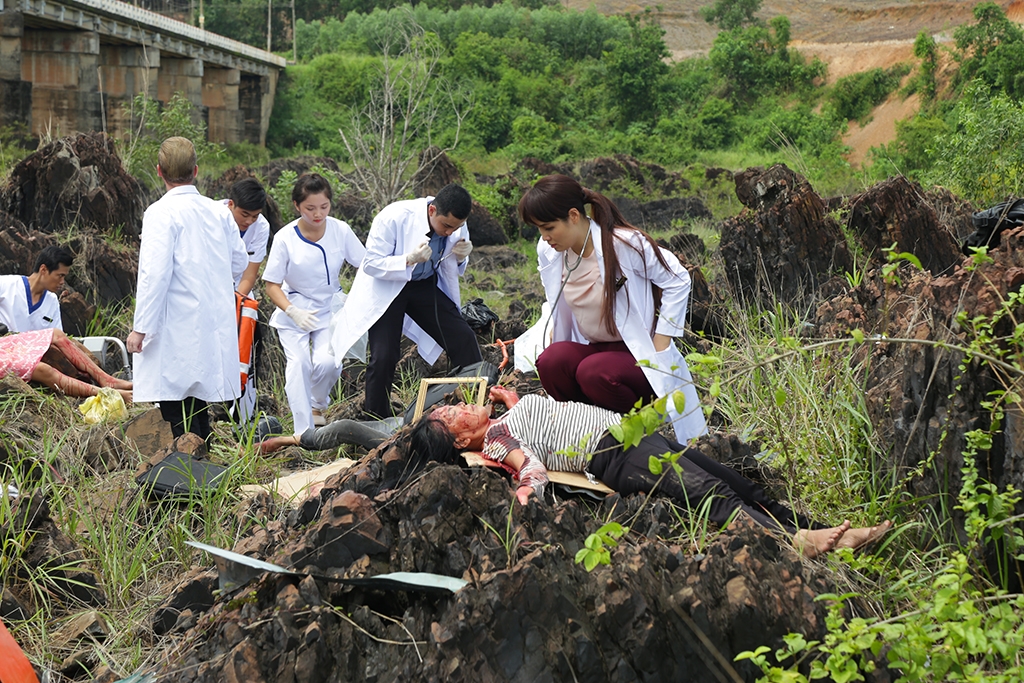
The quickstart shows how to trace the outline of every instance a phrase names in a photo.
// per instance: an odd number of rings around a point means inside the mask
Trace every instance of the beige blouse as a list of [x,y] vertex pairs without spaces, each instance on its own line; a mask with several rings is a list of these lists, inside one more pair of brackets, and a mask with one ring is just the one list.
[[[578,266],[570,274],[563,258],[563,277],[569,276],[563,291],[563,295],[573,314],[581,333],[591,342],[611,342],[623,340],[618,331],[610,335],[602,321],[603,284],[596,250],[592,250],[590,256],[584,257]],[[579,256],[570,249],[567,253],[569,264],[575,264]]]

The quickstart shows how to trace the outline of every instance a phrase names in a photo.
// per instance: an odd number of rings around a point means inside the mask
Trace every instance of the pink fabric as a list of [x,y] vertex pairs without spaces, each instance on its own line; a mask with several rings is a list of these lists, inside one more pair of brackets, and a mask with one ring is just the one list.
[[[569,275],[563,291],[564,298],[571,310],[581,333],[591,342],[608,342],[621,341],[622,337],[617,330],[613,333],[609,333],[602,322],[602,306],[604,301],[603,286],[596,250],[588,257],[584,257],[570,274],[563,260],[563,277]],[[575,264],[578,255],[570,251],[567,258],[570,264]]]
[[636,365],[636,361],[624,342],[597,342],[589,344],[564,341],[552,343],[538,358],[536,365],[541,382],[547,393],[558,401],[574,401],[591,404],[620,413],[625,413],[632,409],[638,400],[651,401],[656,396],[641,368]]
[[37,365],[50,346],[53,336],[53,328],[47,328],[0,337],[0,377],[12,373],[23,380],[28,381]]

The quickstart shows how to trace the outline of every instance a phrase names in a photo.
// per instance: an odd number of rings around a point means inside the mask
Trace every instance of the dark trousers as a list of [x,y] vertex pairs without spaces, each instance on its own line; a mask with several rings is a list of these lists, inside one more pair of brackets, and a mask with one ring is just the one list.
[[159,405],[163,419],[171,425],[172,433],[175,438],[182,436],[186,431],[200,436],[206,442],[211,434],[207,402],[193,397],[187,397],[178,401],[170,401],[160,400]]
[[400,345],[404,316],[407,315],[444,348],[452,366],[462,366],[481,361],[482,357],[475,334],[463,318],[456,304],[439,289],[435,276],[424,280],[408,282],[392,302],[388,309],[369,330],[368,339],[369,360],[366,375],[364,411],[380,417],[391,417],[390,391],[400,356]]
[[537,371],[545,391],[557,401],[572,401],[590,404],[621,413],[628,413],[641,398],[645,403],[655,399],[655,393],[640,367],[624,342],[599,342],[587,344],[564,341],[553,343],[541,353],[536,362]]
[[[793,533],[799,528],[818,529],[824,526],[769,498],[760,486],[732,469],[704,455],[696,449],[685,449],[679,444],[659,434],[644,437],[638,446],[625,450],[615,438],[607,433],[599,442],[597,451],[588,468],[590,472],[614,490],[622,494],[657,492],[672,497],[678,504],[696,511],[710,495],[709,519],[717,524],[723,525],[737,509],[744,511],[763,526]],[[671,467],[663,478],[650,472],[648,458],[681,451],[684,455],[677,461],[684,471],[678,476]]]

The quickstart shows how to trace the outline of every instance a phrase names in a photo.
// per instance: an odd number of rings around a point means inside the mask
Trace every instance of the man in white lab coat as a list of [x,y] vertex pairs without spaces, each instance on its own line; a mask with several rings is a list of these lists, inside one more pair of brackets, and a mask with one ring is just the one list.
[[199,194],[193,183],[198,171],[194,146],[185,138],[171,137],[160,146],[157,171],[167,187],[167,194],[148,208],[143,219],[133,331],[128,336],[127,347],[134,355],[134,401],[139,402],[159,402],[163,418],[170,423],[175,437],[190,431],[205,439],[211,434],[206,405],[212,401],[229,401],[240,397],[239,357],[234,304],[234,276],[244,270],[247,254],[237,231],[227,232],[222,205]]
[[49,246],[40,251],[36,259],[34,271],[29,276],[15,275],[0,275],[0,321],[13,333],[53,328],[63,330],[59,302],[56,296],[63,286],[74,257],[67,249],[57,246]]
[[339,312],[332,341],[334,356],[339,363],[353,343],[368,331],[369,362],[367,366],[364,411],[382,419],[392,415],[390,392],[399,358],[402,331],[418,344],[418,352],[429,363],[435,363],[443,347],[453,367],[468,365],[482,359],[475,334],[460,314],[459,276],[464,273],[472,247],[466,225],[472,206],[470,195],[463,187],[451,183],[438,192],[437,196],[396,202],[384,208],[374,219],[366,241],[366,253],[352,286],[345,307]]

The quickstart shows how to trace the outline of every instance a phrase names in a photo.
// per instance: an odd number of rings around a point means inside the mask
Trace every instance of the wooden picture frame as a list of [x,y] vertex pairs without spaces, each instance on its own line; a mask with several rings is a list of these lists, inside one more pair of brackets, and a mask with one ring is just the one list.
[[421,379],[419,391],[417,397],[413,419],[411,423],[415,424],[423,415],[427,391],[429,386],[440,384],[477,384],[476,405],[483,406],[487,398],[488,380],[486,377],[447,377],[445,378],[427,378]]

